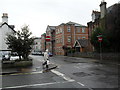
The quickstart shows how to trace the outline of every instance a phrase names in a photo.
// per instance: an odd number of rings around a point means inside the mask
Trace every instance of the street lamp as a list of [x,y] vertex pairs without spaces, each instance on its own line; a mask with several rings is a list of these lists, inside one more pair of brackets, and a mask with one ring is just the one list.
[[102,50],[101,43],[103,39],[102,34],[100,34],[96,37],[98,38],[98,42],[100,43],[100,60],[102,60]]

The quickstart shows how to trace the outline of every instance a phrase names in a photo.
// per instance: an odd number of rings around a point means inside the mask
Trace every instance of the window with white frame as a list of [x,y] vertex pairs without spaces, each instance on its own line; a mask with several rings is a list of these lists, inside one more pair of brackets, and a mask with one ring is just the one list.
[[68,36],[67,39],[68,42],[71,42],[71,36]]
[[87,38],[83,36],[82,39],[83,39]]
[[56,29],[56,34],[58,34],[58,29]]
[[77,28],[77,32],[80,33],[80,28]]
[[62,42],[62,37],[61,39],[61,44]]
[[58,27],[58,35],[60,33],[60,29]]
[[85,28],[83,26],[82,31],[82,33],[85,33]]
[[56,39],[56,43],[58,43],[58,39]]
[[71,30],[70,26],[67,26],[67,32],[71,32]]
[[60,39],[58,39],[58,43],[60,43]]
[[60,44],[62,42],[62,38],[60,38]]
[[57,35],[57,28],[55,32]]
[[62,28],[60,28],[60,33],[62,33]]

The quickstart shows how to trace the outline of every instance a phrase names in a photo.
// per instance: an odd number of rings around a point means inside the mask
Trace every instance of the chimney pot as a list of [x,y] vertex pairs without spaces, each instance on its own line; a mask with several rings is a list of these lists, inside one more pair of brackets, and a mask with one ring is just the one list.
[[7,13],[3,13],[2,20],[3,24],[4,22],[8,23],[8,14]]
[[7,17],[8,19],[8,14],[7,13],[3,13],[2,19],[3,17]]

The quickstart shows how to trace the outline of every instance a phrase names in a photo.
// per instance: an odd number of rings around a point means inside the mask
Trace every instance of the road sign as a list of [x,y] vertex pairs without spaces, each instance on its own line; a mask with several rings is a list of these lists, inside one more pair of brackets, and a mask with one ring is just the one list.
[[50,36],[46,36],[46,41],[50,41]]
[[102,38],[103,40],[102,35],[103,34],[100,34],[96,37],[98,38],[98,42],[102,42]]
[[101,42],[102,42],[102,37],[98,37],[98,41]]

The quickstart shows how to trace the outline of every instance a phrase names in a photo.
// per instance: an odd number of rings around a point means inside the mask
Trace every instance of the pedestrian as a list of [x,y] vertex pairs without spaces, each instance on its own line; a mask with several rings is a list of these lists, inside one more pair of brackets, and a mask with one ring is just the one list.
[[44,70],[48,70],[49,57],[48,50],[47,48],[45,53],[44,51],[44,61],[43,66],[43,70],[46,69]]

